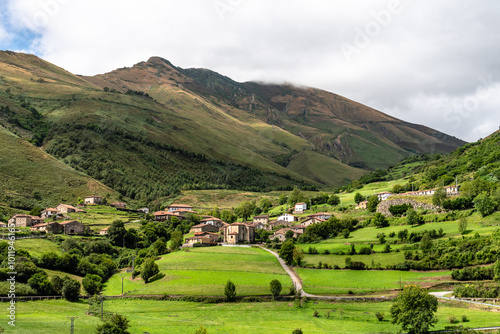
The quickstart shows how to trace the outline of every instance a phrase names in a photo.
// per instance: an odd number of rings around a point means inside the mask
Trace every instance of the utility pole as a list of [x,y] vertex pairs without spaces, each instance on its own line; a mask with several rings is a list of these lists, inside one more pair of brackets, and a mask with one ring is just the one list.
[[124,278],[122,275],[121,279],[122,283],[122,296],[124,292]]
[[68,317],[66,318],[71,319],[71,321],[70,334],[74,334],[74,319],[79,317]]
[[101,299],[101,320],[103,320],[103,310],[104,296],[102,296]]

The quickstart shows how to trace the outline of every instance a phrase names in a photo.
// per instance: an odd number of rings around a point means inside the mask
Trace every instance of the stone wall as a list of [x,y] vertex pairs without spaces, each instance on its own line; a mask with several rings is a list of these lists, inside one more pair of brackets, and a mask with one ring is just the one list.
[[414,209],[431,210],[440,210],[442,209],[438,206],[433,205],[415,201],[416,200],[408,199],[390,199],[383,201],[377,206],[377,210],[376,211],[381,213],[387,216],[392,216],[392,215],[389,211],[390,206],[408,204],[412,205]]

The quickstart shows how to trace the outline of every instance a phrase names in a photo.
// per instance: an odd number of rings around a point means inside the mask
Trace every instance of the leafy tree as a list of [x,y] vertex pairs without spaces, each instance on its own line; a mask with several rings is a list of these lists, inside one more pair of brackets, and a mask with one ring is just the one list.
[[359,203],[365,200],[365,198],[361,193],[357,192],[354,197],[354,201],[359,205]]
[[417,225],[422,223],[422,217],[412,208],[410,208],[406,213],[406,220],[407,224],[412,225]]
[[176,250],[177,249],[183,244],[184,240],[183,235],[181,231],[180,231],[177,230],[172,233],[170,243],[170,247],[172,250]]
[[279,296],[282,290],[282,285],[280,281],[276,279],[275,279],[270,282],[270,291],[273,297],[273,299],[276,299],[277,296]]
[[293,259],[295,263],[299,266],[301,266],[303,258],[304,258],[303,250],[301,248],[295,247],[294,246],[293,253]]
[[295,233],[291,230],[288,230],[285,234],[285,239],[288,240],[293,238],[294,234]]
[[332,194],[329,198],[327,202],[327,204],[332,206],[336,206],[341,203],[340,197],[334,194]]
[[155,261],[154,258],[148,258],[144,260],[144,261],[141,268],[141,276],[145,283],[148,283],[150,278],[159,273],[159,269],[158,266]]
[[125,316],[117,314],[113,314],[110,319],[103,324],[98,325],[96,329],[97,334],[129,334],[131,333],[127,330],[130,326],[130,322]]
[[44,209],[40,207],[35,207],[33,208],[32,208],[29,214],[29,215],[36,216],[40,216],[41,212]]
[[380,244],[385,244],[386,240],[386,237],[385,233],[378,233],[377,235],[377,239],[378,239]]
[[498,283],[500,283],[500,259],[499,259],[495,262],[494,269],[494,280]]
[[251,201],[243,201],[237,209],[236,207],[235,213],[245,221],[252,215],[256,207],[255,201],[249,202]]
[[116,246],[122,246],[124,242],[124,237],[126,233],[126,230],[124,226],[124,222],[120,220],[114,220],[108,230],[108,239],[109,237],[111,243]]
[[268,212],[269,208],[273,207],[272,206],[272,203],[269,198],[262,198],[259,203],[259,205],[263,213],[264,211],[264,213]]
[[344,229],[343,231],[342,229],[342,234],[345,239],[348,239],[350,235],[350,230],[348,229]]
[[458,229],[461,234],[464,234],[467,230],[467,219],[465,217],[461,217],[458,222]]
[[280,194],[278,201],[279,205],[281,205],[286,204],[288,200],[288,196],[287,196],[284,194]]
[[306,200],[305,196],[304,196],[299,188],[295,187],[292,192],[288,200],[288,203],[290,207],[296,206],[295,205],[296,203],[305,202]]
[[420,242],[420,249],[425,253],[427,253],[432,247],[432,240],[429,234],[430,233],[425,233],[422,238]]
[[376,212],[374,217],[372,221],[374,226],[380,228],[389,226],[389,223],[387,219],[382,213],[378,212]]
[[65,299],[69,301],[77,301],[79,298],[80,291],[81,285],[79,281],[70,278],[66,276],[64,279],[64,282],[62,288],[62,294]]
[[445,200],[447,196],[445,189],[443,187],[439,187],[441,188],[436,189],[433,196],[432,201],[433,204],[437,206],[441,206]]
[[52,276],[51,281],[52,286],[55,293],[58,294],[62,294],[62,289],[64,281],[62,278],[56,275],[54,276]]
[[163,240],[159,239],[158,238],[151,246],[151,247],[157,255],[160,255],[165,253],[167,249],[167,245],[166,244]]
[[438,302],[436,297],[428,294],[425,290],[418,286],[414,285],[408,285],[398,294],[391,307],[390,312],[392,319],[392,323],[401,325],[402,331],[408,331],[409,334],[427,333],[429,328],[434,326],[437,322],[437,317],[434,315],[437,310]]
[[235,299],[236,295],[236,288],[234,283],[229,280],[228,280],[225,286],[224,293],[227,299],[227,300],[232,301]]
[[50,282],[47,275],[45,272],[41,272],[34,275],[28,280],[28,285],[29,283],[30,287],[34,289],[38,295],[50,295],[52,294],[54,289],[53,288],[51,281]]
[[280,257],[290,266],[293,262],[293,258],[294,244],[292,240],[288,240],[283,243],[279,252]]
[[482,216],[483,217],[487,216],[493,213],[494,212],[497,205],[494,201],[488,194],[487,192],[483,192],[474,198],[474,207]]
[[91,274],[87,274],[82,280],[82,284],[84,289],[87,293],[89,295],[93,295],[97,294],[101,291],[102,287],[102,280],[100,276]]
[[371,212],[375,212],[380,201],[379,202],[378,196],[374,195],[373,195],[368,198],[367,209]]

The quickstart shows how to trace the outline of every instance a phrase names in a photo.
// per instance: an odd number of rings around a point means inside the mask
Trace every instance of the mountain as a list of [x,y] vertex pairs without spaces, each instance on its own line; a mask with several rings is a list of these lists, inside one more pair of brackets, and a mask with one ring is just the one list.
[[307,189],[345,184],[377,168],[384,168],[414,153],[431,152],[449,152],[465,142],[425,127],[404,122],[337,95],[316,89],[295,87],[290,85],[269,85],[253,82],[239,83],[212,71],[200,69],[182,69],[159,57],[153,57],[130,68],[123,68],[104,74],[90,77],[74,75],[35,56],[10,52],[0,52],[0,125],[34,144],[63,163],[100,181],[128,198],[141,203],[148,203],[185,189],[227,188],[245,190],[287,189],[297,186]]

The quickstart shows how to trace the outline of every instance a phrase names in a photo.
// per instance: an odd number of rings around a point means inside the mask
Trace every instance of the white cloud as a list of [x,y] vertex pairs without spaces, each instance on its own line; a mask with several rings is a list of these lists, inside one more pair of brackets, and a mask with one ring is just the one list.
[[[140,2],[130,0],[88,1],[54,0],[9,0],[10,19],[18,29],[29,28],[41,35],[32,46],[44,58],[75,73],[91,75],[108,71],[145,60],[154,55],[166,58],[177,66],[209,68],[240,81],[254,80],[295,83],[325,89],[369,105],[406,120],[424,124],[467,140],[475,140],[500,122],[494,112],[500,108],[500,101],[493,97],[482,101],[479,107],[460,125],[443,119],[443,110],[449,110],[449,103],[464,100],[476,93],[479,77],[492,76],[492,87],[500,80],[500,22],[500,3],[493,0],[468,1],[464,0],[419,1],[403,0],[335,0],[293,0],[289,1],[267,0],[209,0],[171,1],[147,0]],[[341,48],[346,45],[354,46],[356,52],[349,58]]]

